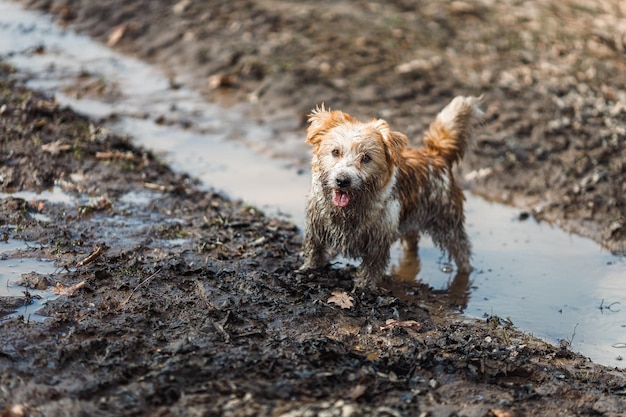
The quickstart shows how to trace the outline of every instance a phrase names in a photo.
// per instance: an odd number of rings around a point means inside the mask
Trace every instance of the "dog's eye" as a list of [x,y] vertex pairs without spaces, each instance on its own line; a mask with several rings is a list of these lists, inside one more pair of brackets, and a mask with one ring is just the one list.
[[331,152],[334,157],[338,157],[340,156],[340,152],[339,149],[333,149],[332,152]]
[[365,154],[363,154],[361,158],[361,162],[363,163],[367,163],[371,161],[371,157],[369,155]]

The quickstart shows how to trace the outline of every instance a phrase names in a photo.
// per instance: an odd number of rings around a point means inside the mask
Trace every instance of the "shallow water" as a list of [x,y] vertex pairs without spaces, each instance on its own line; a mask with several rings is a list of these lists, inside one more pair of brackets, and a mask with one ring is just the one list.
[[25,320],[38,321],[46,318],[35,313],[48,301],[57,296],[49,290],[26,289],[25,287],[16,284],[20,279],[22,275],[34,272],[44,275],[53,273],[56,269],[53,261],[33,258],[9,257],[13,252],[28,250],[29,245],[25,242],[11,239],[5,242],[0,242],[0,296],[25,297],[24,291],[29,291],[32,303],[24,304],[13,313],[5,317],[24,316]]
[[[102,117],[117,114],[117,122],[108,126],[122,133],[131,134],[137,143],[164,154],[167,161],[177,170],[183,170],[200,179],[205,185],[218,187],[234,198],[241,198],[264,209],[271,214],[282,213],[302,225],[304,201],[309,185],[309,175],[296,172],[290,159],[269,159],[262,152],[278,134],[291,155],[305,150],[301,139],[288,130],[259,124],[244,105],[226,108],[205,102],[201,96],[184,88],[173,91],[168,80],[154,68],[134,59],[121,56],[86,38],[58,28],[45,16],[23,11],[12,3],[0,0],[0,54],[22,70],[33,74],[30,86],[50,90],[63,103],[91,116]],[[427,240],[421,242],[419,265],[414,258],[402,261],[403,255],[397,244],[394,248],[391,270],[409,280],[420,280],[437,289],[450,288],[459,307],[469,316],[495,315],[512,320],[520,329],[555,343],[561,340],[571,341],[574,349],[603,364],[625,367],[620,355],[625,355],[626,330],[626,260],[611,255],[591,240],[568,234],[547,224],[538,224],[533,220],[519,221],[516,210],[469,195],[467,205],[468,227],[475,253],[473,261],[476,271],[467,277],[444,272],[447,268],[440,252]],[[121,99],[111,100],[80,99],[62,92],[71,87],[78,75],[85,72],[115,83],[121,94]],[[154,122],[161,116],[176,122],[168,127]],[[129,204],[150,196],[127,196]],[[44,46],[45,54],[31,53],[39,46]],[[7,267],[0,263],[0,274]]]

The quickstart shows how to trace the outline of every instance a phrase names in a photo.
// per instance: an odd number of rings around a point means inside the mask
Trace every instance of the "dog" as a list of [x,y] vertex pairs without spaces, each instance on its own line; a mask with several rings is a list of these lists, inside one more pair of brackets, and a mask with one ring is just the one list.
[[364,124],[345,112],[327,110],[322,103],[309,115],[306,142],[313,146],[311,188],[306,206],[303,250],[305,261],[301,270],[319,269],[328,263],[328,252],[362,260],[355,282],[355,289],[375,289],[385,272],[390,260],[390,246],[400,238],[405,249],[417,253],[419,237],[423,233],[428,233],[439,248],[448,252],[455,262],[459,272],[470,273],[471,245],[464,226],[464,193],[454,179],[452,170],[465,154],[472,140],[474,128],[481,122],[484,114],[479,107],[481,97],[459,97],[453,99],[438,115],[425,134],[422,148],[409,148],[406,134],[391,130],[386,121],[378,118]]

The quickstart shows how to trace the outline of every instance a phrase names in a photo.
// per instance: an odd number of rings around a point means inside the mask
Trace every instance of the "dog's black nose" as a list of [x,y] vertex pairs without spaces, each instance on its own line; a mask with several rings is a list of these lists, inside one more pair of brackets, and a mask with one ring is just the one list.
[[338,177],[336,180],[337,186],[341,188],[349,187],[351,183],[351,181],[349,177]]

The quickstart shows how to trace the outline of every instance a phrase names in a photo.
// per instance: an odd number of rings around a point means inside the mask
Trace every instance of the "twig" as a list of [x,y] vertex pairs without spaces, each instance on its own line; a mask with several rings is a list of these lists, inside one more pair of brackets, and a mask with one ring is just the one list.
[[151,190],[155,190],[163,192],[167,191],[169,187],[164,185],[148,182],[144,182],[143,185],[146,188]]
[[613,309],[614,304],[615,305],[619,305],[621,303],[619,302],[613,302],[609,304],[606,306],[604,306],[604,299],[602,299],[601,302],[600,306],[598,307],[601,312],[604,312],[604,310],[607,310],[611,312],[618,312],[621,310],[619,309]]
[[77,264],[79,265],[77,266],[84,266],[90,263],[91,263],[104,254],[109,248],[106,244],[103,243],[103,244],[97,247],[96,248],[93,252]]
[[52,290],[52,292],[58,295],[65,295],[69,297],[73,297],[78,290],[84,288],[85,284],[85,280],[78,283],[68,287],[64,285],[59,282],[57,282],[55,287]]
[[143,281],[137,286],[136,286],[128,297],[122,304],[123,305],[127,304],[138,289],[151,280],[162,270],[160,269],[159,269]]
[[96,152],[96,156],[95,154],[96,159],[115,159],[134,160],[138,158],[130,151],[123,153],[125,152],[117,151],[111,151],[107,152]]
[[579,324],[580,323],[576,323],[576,325],[575,325],[570,339],[568,341],[570,349],[571,348],[573,344],[573,341],[576,335],[576,330]]
[[204,301],[207,306],[208,310],[209,308],[209,313],[214,312],[215,308],[209,301],[206,295],[206,293],[199,280],[195,278],[195,281],[198,293],[200,298]]
[[[224,328],[224,326],[228,320],[230,316],[230,311],[227,311],[226,317],[222,321],[221,323],[216,321],[212,319],[209,319],[218,333],[223,337],[225,342],[229,344],[231,337],[228,333]],[[196,279],[195,281],[197,289],[199,296],[205,303],[208,309],[210,309],[210,313],[215,311],[215,307],[211,304],[207,297],[203,287],[201,285],[200,281]]]
[[[230,342],[230,335],[227,333],[222,324],[216,321],[211,320],[213,325],[217,331],[221,334],[224,339],[225,342],[228,343]],[[228,312],[226,318],[227,319],[230,312]],[[225,319],[224,322],[226,321]]]

